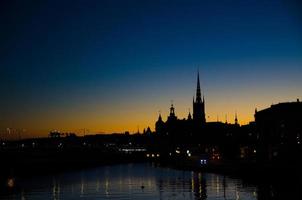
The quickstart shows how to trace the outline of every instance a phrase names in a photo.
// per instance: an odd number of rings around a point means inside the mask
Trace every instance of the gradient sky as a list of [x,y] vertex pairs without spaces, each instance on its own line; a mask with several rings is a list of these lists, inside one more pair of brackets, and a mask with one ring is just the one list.
[[0,17],[1,25],[0,40],[1,44],[0,67],[0,133],[4,135],[7,127],[24,131],[21,137],[38,136],[46,136],[49,131],[55,129],[80,133],[85,129],[95,133],[122,132],[126,131],[135,132],[149,126],[153,129],[160,109],[165,120],[168,114],[171,100],[173,100],[178,118],[186,118],[190,108],[192,112],[192,98],[195,93],[197,70],[200,71],[202,91],[205,95],[207,121],[219,120],[233,122],[236,110],[241,124],[245,124],[253,120],[254,108],[263,109],[274,103],[302,99],[302,17],[301,13],[302,7],[299,1],[277,0],[235,0],[155,1],[109,0],[31,1],[1,0],[0,5]]

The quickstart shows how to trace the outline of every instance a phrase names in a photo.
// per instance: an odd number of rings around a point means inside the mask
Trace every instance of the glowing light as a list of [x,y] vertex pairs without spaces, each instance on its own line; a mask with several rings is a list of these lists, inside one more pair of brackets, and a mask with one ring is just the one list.
[[255,190],[253,193],[253,197],[254,195],[256,198],[257,194]]
[[146,157],[150,157],[150,154],[146,154]]
[[7,182],[7,186],[11,188],[14,187],[15,183],[14,184],[14,179],[13,178],[9,178]]
[[200,161],[201,165],[206,165],[207,164],[207,160],[205,159],[201,159]]

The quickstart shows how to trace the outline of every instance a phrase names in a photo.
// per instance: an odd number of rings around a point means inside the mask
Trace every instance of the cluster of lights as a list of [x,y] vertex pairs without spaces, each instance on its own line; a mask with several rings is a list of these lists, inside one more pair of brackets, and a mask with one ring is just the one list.
[[189,150],[186,151],[186,152],[189,158],[190,156],[191,158],[191,154]]
[[[186,152],[186,153],[188,157],[191,157],[191,153],[188,149]],[[176,154],[180,154],[181,152],[178,147],[175,151]],[[173,153],[169,153],[170,157],[172,154]]]
[[207,164],[207,160],[205,159],[201,159],[200,161],[201,165],[206,165]]
[[220,158],[221,158],[219,153],[213,153],[212,155],[212,159],[214,160],[217,159],[215,160],[220,160]]
[[152,157],[152,158],[156,157],[160,157],[160,154],[146,154],[146,157]]

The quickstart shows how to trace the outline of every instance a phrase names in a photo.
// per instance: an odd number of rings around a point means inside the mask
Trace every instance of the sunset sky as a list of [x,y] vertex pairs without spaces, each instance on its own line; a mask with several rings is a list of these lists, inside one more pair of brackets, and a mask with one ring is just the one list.
[[302,4],[297,0],[293,1],[283,0],[231,0],[227,1],[217,0],[177,0],[171,1],[113,0],[103,1],[99,0],[21,1],[2,0],[0,4],[0,19],[1,23],[0,42],[0,93],[0,139],[7,133],[7,129],[22,130],[22,137],[46,136],[49,131],[54,129],[82,134],[84,129],[88,129],[90,133],[134,132],[150,126],[153,131],[160,110],[165,121],[173,99],[176,115],[181,119],[187,117],[190,108],[192,112],[192,99],[196,89],[197,72],[199,69],[202,91],[205,96],[207,121],[226,121],[233,123],[236,111],[241,125],[252,121],[255,108],[259,110],[279,102],[302,100]]

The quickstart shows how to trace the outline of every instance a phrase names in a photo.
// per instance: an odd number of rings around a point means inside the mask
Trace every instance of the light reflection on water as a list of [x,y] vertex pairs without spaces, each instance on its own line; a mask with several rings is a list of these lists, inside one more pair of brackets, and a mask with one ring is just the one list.
[[42,176],[29,179],[20,179],[15,182],[14,189],[0,192],[0,199],[51,199],[55,200],[62,199],[134,199],[159,199],[163,200],[172,199],[205,199],[209,200],[214,199],[243,199],[250,200],[257,199],[257,193],[256,186],[243,186],[242,182],[238,179],[234,179],[216,174],[185,171],[156,167],[150,164],[124,164],[120,165],[106,166],[74,172],[64,173],[51,176]]

